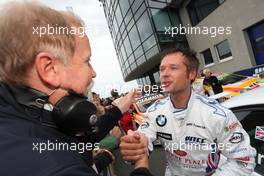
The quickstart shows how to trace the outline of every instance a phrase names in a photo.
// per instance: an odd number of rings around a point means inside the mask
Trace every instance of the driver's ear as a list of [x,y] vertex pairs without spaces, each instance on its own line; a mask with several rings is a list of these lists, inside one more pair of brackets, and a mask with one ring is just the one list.
[[191,69],[193,70],[190,70],[189,75],[190,80],[195,80],[195,79],[197,75],[197,71],[195,69]]
[[44,83],[54,87],[59,87],[60,83],[60,78],[59,69],[62,63],[60,61],[50,54],[45,52],[40,52],[35,58],[35,65],[36,71],[41,81],[45,82]]

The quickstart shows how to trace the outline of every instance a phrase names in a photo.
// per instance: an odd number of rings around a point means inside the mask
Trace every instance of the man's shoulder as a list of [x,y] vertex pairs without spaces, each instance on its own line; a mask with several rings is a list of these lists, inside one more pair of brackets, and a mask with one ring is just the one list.
[[152,113],[154,113],[160,110],[164,110],[164,108],[168,105],[169,101],[169,97],[166,97],[155,101],[147,110],[146,112],[149,114]]
[[[47,175],[83,175],[93,173],[92,167],[87,166],[85,162],[77,151],[61,150],[56,150],[58,147],[58,143],[54,142],[49,143],[45,140],[31,135],[21,134],[20,136],[15,134],[14,135],[10,132],[4,132],[6,133],[1,133],[0,137],[3,141],[0,142],[0,162],[6,166],[3,168],[1,168],[1,175],[38,175],[42,176]],[[18,165],[20,166],[15,169],[13,168]]]
[[231,111],[227,108],[223,106],[217,101],[213,99],[211,99],[207,97],[195,94],[195,105],[193,106],[199,107],[199,111],[204,113],[205,112],[210,115],[215,117],[219,117],[224,119],[228,117],[228,115]]
[[219,81],[217,77],[216,76],[212,76],[211,79],[213,81],[218,82]]

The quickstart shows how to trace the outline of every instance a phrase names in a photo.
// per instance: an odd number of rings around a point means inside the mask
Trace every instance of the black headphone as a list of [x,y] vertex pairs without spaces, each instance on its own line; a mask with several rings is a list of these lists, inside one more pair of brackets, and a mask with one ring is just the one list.
[[95,125],[98,119],[96,115],[97,110],[96,106],[92,103],[88,101],[86,96],[82,96],[71,91],[70,90],[69,95],[65,96],[58,101],[54,106],[52,113],[52,116],[55,123],[59,128],[60,129],[65,132],[96,132],[97,129]]
[[[98,119],[96,115],[97,109],[94,104],[88,101],[86,96],[80,95],[72,91],[69,91],[69,95],[62,97],[53,107],[52,113],[52,117],[53,121],[58,129],[65,133],[73,133],[82,132],[91,133],[96,132],[97,129],[95,125]],[[35,89],[27,87],[17,87],[8,85],[13,93],[18,103],[30,108],[44,109],[44,105],[48,103],[48,95]]]

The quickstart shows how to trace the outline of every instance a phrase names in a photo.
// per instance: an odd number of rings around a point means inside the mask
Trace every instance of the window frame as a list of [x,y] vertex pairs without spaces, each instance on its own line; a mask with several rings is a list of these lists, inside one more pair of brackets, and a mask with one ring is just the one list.
[[[205,68],[207,65],[207,67],[213,65],[214,65],[214,61],[211,50],[212,49],[208,48],[200,52],[201,55],[204,63]],[[204,54],[207,50],[208,52],[208,49],[211,55],[212,62],[211,62],[207,64],[206,65],[206,61],[204,60],[206,60],[204,56]]]
[[[214,47],[218,56],[218,58],[220,62],[224,62],[232,59],[233,58],[233,54],[230,46],[229,41],[230,40],[226,39],[224,40],[223,40],[220,42],[214,45]],[[231,55],[226,57],[223,57],[222,59],[222,57],[219,53],[219,51],[218,46],[223,43],[226,42],[227,42]]]
[[[196,26],[198,24],[209,15],[225,2],[227,0],[217,0],[218,5],[217,6],[216,8],[211,11],[211,12],[206,15],[202,13],[201,8],[199,9],[197,8],[199,7],[195,6],[195,2],[200,5],[201,5],[200,2],[199,2],[195,0],[190,0],[190,2],[185,6],[187,7],[185,7],[190,19],[192,26]],[[191,13],[195,15],[194,16],[192,15],[191,14]],[[199,11],[199,14],[198,12]]]

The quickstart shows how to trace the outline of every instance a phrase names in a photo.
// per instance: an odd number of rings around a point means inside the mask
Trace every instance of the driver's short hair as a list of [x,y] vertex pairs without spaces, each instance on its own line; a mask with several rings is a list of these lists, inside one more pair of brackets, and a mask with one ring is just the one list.
[[193,50],[188,48],[184,49],[176,48],[168,48],[170,49],[165,49],[165,50],[161,52],[160,57],[161,55],[161,61],[163,60],[165,56],[172,54],[181,53],[184,57],[186,62],[183,64],[185,64],[187,68],[187,72],[188,74],[191,70],[195,70],[197,74],[198,73],[199,65],[200,64],[198,58],[196,56],[196,52]]

